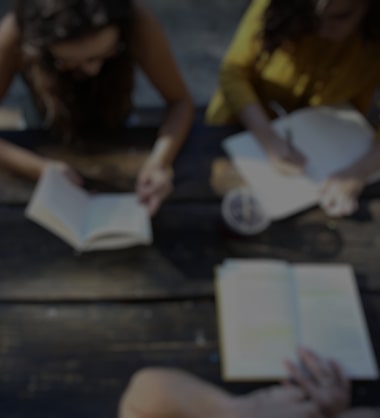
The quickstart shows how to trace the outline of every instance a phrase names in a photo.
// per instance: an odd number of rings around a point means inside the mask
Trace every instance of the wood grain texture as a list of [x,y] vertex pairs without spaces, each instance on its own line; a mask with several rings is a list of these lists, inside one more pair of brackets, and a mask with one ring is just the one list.
[[[25,411],[29,411],[31,417],[64,417],[69,407],[75,417],[83,413],[86,418],[91,410],[94,418],[112,416],[120,394],[133,373],[143,367],[152,366],[174,367],[188,370],[206,379],[222,385],[236,393],[243,393],[258,386],[251,384],[224,384],[220,379],[220,364],[214,302],[210,301],[189,302],[122,304],[92,304],[0,305],[1,330],[0,371],[0,401],[14,402],[6,409],[9,416],[26,416]],[[375,402],[378,385],[361,383],[355,385],[355,404]],[[380,318],[379,297],[364,297],[366,309],[372,324]],[[380,354],[378,329],[372,328],[376,352]]]
[[[380,193],[375,187],[370,188],[362,200],[360,211],[351,218],[331,220],[318,209],[312,209],[287,220],[273,223],[267,231],[254,237],[246,238],[235,235],[224,226],[220,211],[221,198],[231,188],[241,184],[241,179],[224,155],[220,146],[221,139],[236,129],[211,129],[196,125],[176,164],[175,192],[153,221],[154,245],[110,252],[100,252],[78,255],[56,237],[24,218],[23,209],[34,185],[20,179],[0,176],[0,260],[0,408],[7,418],[96,418],[114,417],[118,398],[132,374],[141,367],[157,365],[183,368],[238,393],[243,393],[258,386],[247,384],[226,384],[221,382],[213,284],[214,267],[228,257],[281,258],[293,262],[350,262],[355,268],[378,360],[380,356],[380,265],[377,258],[380,251]],[[101,147],[90,155],[81,151],[71,152],[50,142],[42,132],[10,133],[15,142],[54,157],[62,157],[106,188],[111,185],[122,190],[133,190],[137,173],[155,137],[155,128],[146,127],[129,131],[128,144],[122,142],[107,149]],[[354,399],[356,404],[379,405],[379,384],[354,384]]]

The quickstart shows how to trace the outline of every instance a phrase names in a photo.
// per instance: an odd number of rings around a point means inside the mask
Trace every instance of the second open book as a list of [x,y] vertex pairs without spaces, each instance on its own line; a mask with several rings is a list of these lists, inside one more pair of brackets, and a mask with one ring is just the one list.
[[77,250],[82,251],[123,248],[141,244],[150,244],[152,240],[152,235],[150,219],[145,207],[139,203],[136,195],[124,193],[117,194],[111,193],[91,194],[71,182],[59,169],[52,165],[45,170],[26,209],[26,216],[57,235]]
[[286,377],[283,359],[295,359],[296,347],[301,346],[312,349],[322,356],[335,359],[341,363],[349,377],[357,379],[376,379],[378,375],[375,359],[352,270],[349,265],[297,264],[291,265],[281,261],[267,260],[227,260],[217,269],[216,288],[222,358],[223,377],[228,380],[278,380]]
[[364,117],[358,112],[351,108],[338,108],[322,107],[302,109],[273,121],[273,127],[283,139],[290,133],[293,143],[307,158],[307,163],[304,175],[294,176],[286,176],[278,172],[269,162],[264,151],[257,140],[247,131],[227,138],[224,142],[224,147],[246,182],[250,187],[253,194],[260,204],[265,215],[271,220],[281,219],[317,204],[319,197],[319,190],[322,182],[334,173],[351,165],[369,151],[375,136],[374,131]]

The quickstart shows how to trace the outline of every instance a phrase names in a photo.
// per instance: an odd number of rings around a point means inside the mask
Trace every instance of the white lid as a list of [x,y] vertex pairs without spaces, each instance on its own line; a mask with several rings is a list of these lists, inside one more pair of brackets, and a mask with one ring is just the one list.
[[222,203],[222,215],[227,225],[236,232],[243,235],[251,235],[260,233],[268,227],[270,223],[269,219],[265,214],[261,206],[252,194],[251,189],[244,187],[231,190],[225,196]]

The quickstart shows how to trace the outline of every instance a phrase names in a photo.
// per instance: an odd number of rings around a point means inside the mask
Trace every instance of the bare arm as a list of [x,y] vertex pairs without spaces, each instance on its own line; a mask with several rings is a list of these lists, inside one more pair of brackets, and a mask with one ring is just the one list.
[[220,89],[230,110],[236,115],[246,129],[251,132],[260,143],[271,161],[279,170],[289,174],[302,171],[305,161],[304,156],[293,147],[288,147],[272,128],[269,117],[261,103],[255,88],[255,72],[256,60],[262,51],[263,45],[261,39],[257,36],[262,29],[263,13],[268,2],[262,1],[254,1],[250,6],[241,21],[223,61],[220,73]]
[[119,418],[206,418],[230,418],[230,405],[232,397],[222,390],[186,373],[180,371],[167,369],[146,369],[137,373],[132,379],[127,390],[122,398],[119,407]]
[[[19,33],[15,19],[14,14],[7,14],[0,23],[0,100],[4,97],[15,75],[19,71],[21,64],[21,57]],[[12,144],[5,140],[0,138],[0,165],[10,170],[18,173],[30,178],[34,179],[38,178],[45,164],[45,160],[36,154]]]
[[166,116],[162,122],[157,140],[149,157],[140,171],[137,183],[137,191],[140,201],[146,205],[150,214],[154,215],[162,203],[172,191],[172,171],[171,167],[186,137],[193,119],[193,110],[192,101],[172,55],[169,44],[159,23],[141,1],[135,0],[137,15],[136,34],[137,46],[136,44],[137,61],[141,68],[166,102],[167,108]]
[[164,99],[167,105],[167,111],[166,116],[161,126],[158,138],[150,158],[150,162],[163,166],[171,165],[183,143],[186,137],[192,121],[193,115],[193,109],[191,97],[180,74],[170,49],[170,47],[165,35],[159,23],[147,8],[140,2],[136,2],[137,16],[137,37],[138,41],[137,56],[138,64]]
[[317,418],[317,407],[310,402],[305,401],[303,391],[298,388],[273,387],[242,396],[232,395],[209,383],[182,371],[166,369],[145,369],[136,374],[132,380],[119,405],[119,418],[254,418]]

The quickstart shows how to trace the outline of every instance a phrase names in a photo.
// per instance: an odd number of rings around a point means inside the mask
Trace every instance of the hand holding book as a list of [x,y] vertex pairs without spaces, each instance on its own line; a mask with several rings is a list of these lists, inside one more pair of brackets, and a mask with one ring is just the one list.
[[125,248],[136,245],[149,245],[152,241],[152,233],[149,216],[145,206],[141,205],[135,194],[121,193],[102,193],[92,194],[77,185],[71,180],[62,167],[52,164],[46,168],[26,209],[26,216],[59,236],[78,251],[83,251]]
[[173,173],[170,168],[148,163],[142,169],[139,175],[137,183],[137,193],[141,203],[147,207],[148,211],[151,216],[155,214],[164,200],[172,191],[173,187],[172,183]]
[[291,361],[286,361],[285,365],[291,376],[293,382],[297,384],[314,403],[318,406],[324,417],[329,418],[334,418],[339,416],[349,407],[351,390],[349,381],[341,367],[336,361],[323,359],[311,350],[305,349],[299,349],[298,352],[301,366],[297,365]]

